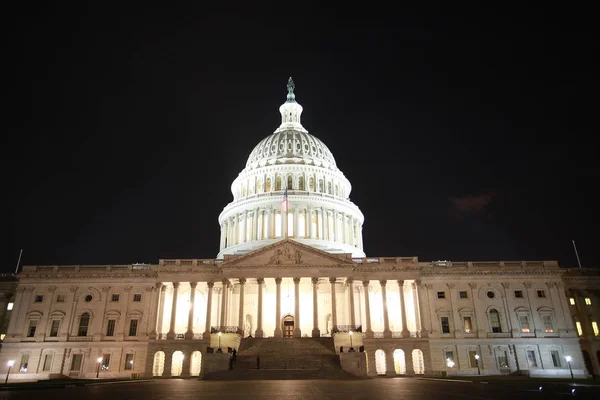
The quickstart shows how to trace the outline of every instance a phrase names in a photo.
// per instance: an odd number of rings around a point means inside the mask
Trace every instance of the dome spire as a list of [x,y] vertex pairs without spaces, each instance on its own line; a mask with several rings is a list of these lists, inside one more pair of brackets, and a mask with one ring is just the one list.
[[292,77],[289,77],[287,85],[288,94],[287,95],[287,101],[288,103],[293,102],[295,102],[295,95],[294,93],[295,85],[292,79]]

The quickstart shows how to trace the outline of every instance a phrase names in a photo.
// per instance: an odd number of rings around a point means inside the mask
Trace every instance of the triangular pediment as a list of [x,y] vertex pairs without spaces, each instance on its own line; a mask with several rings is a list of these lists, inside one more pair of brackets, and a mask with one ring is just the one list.
[[224,261],[221,266],[247,265],[284,266],[292,265],[297,266],[322,266],[345,265],[354,265],[354,262],[345,255],[335,255],[295,241],[292,239],[283,239],[277,242],[246,254]]

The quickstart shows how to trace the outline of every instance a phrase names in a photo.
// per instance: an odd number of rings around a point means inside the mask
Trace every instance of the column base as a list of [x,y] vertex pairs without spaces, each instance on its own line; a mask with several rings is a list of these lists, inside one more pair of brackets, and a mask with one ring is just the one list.
[[274,332],[274,337],[278,337],[278,338],[282,337],[282,333],[281,329],[276,329]]
[[149,334],[149,339],[152,340],[156,340],[158,337],[158,333],[155,331],[154,331]]
[[255,332],[255,337],[258,338],[262,338],[264,337],[264,333],[262,329],[257,329]]
[[192,331],[186,331],[186,333],[184,335],[184,339],[187,340],[192,340],[194,337],[194,332]]
[[166,336],[167,340],[174,340],[175,338],[175,332],[168,332]]
[[421,330],[420,332],[420,336],[421,338],[425,338],[429,337],[429,335],[428,331],[424,330]]
[[367,330],[365,333],[365,337],[368,339],[373,339],[374,337],[374,332],[371,330]]
[[299,338],[302,337],[301,334],[301,330],[299,329],[294,329],[293,334],[295,338]]
[[383,337],[386,338],[392,338],[392,331],[390,330],[388,330],[383,332]]
[[404,338],[410,338],[410,331],[406,330],[403,330],[401,333],[401,337]]
[[321,336],[320,331],[318,328],[316,328],[312,330],[312,337],[315,338],[319,338]]

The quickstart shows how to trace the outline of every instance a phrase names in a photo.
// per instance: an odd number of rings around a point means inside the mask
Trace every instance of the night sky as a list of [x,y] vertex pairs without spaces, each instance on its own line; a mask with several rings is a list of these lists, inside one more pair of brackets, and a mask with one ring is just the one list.
[[13,272],[22,248],[21,265],[157,263],[160,258],[215,258],[219,248],[218,214],[232,199],[230,187],[255,145],[280,125],[279,106],[285,101],[288,76],[296,82],[296,99],[304,108],[302,124],[329,147],[342,171],[354,186],[350,198],[365,213],[364,248],[368,256],[418,256],[421,261],[557,260],[565,267],[577,267],[573,239],[584,267],[600,267],[598,188],[600,168],[596,143],[598,92],[592,89],[598,71],[591,10],[504,8],[479,10],[451,8],[403,9],[356,9],[319,9],[295,2],[293,7],[238,9],[234,12],[208,13],[204,7],[142,8],[120,4],[74,2],[70,5],[24,6],[4,13],[4,165],[4,208],[8,245],[2,253],[2,271]]

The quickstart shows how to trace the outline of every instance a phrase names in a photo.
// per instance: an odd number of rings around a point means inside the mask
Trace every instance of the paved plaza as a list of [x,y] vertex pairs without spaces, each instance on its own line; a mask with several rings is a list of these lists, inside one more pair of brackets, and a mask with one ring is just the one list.
[[[72,399],[101,400],[134,399],[154,400],[215,399],[359,399],[379,400],[392,399],[449,399],[526,399],[530,400],[545,399],[600,399],[600,386],[573,386],[563,383],[547,383],[539,390],[540,383],[531,381],[503,382],[462,382],[413,378],[379,378],[375,379],[345,380],[286,380],[214,382],[191,379],[156,380],[134,383],[109,383],[76,387],[14,390],[0,391],[0,400],[9,400],[39,398],[68,400]],[[571,394],[574,387],[575,395]]]

